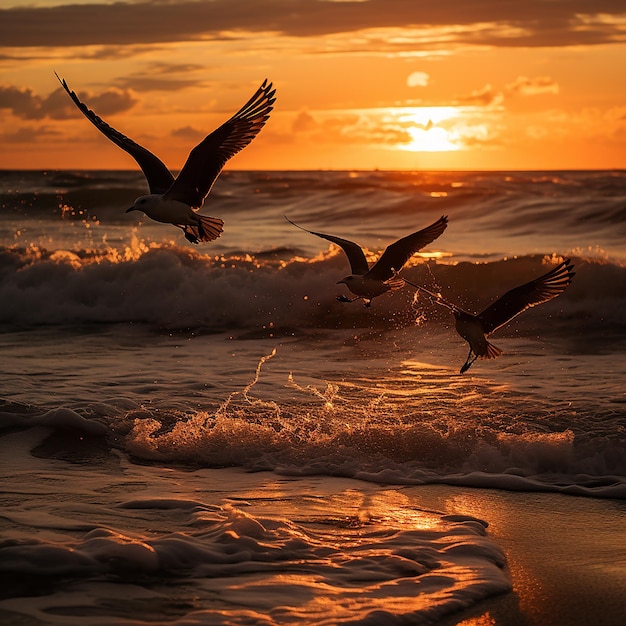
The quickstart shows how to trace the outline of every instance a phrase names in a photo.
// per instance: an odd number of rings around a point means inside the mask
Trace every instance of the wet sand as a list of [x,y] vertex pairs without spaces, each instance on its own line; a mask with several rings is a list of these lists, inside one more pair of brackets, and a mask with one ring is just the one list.
[[521,493],[440,486],[424,486],[406,490],[422,505],[452,513],[460,510],[490,522],[488,533],[506,553],[513,591],[484,601],[469,611],[454,616],[443,622],[443,626],[616,626],[626,621],[626,502],[622,501],[585,498],[553,494]]

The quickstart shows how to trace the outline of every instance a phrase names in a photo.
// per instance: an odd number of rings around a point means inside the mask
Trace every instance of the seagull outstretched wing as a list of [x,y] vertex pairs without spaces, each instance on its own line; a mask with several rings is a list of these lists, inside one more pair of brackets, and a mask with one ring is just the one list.
[[311,231],[300,226],[285,216],[285,219],[298,228],[304,231],[334,243],[342,248],[347,257],[351,267],[351,272],[355,275],[363,275],[367,273],[369,268],[364,252],[359,245],[351,241],[331,235]]
[[248,102],[233,116],[210,134],[191,151],[185,164],[171,187],[164,196],[165,199],[178,200],[196,208],[200,207],[227,161],[251,142],[266,123],[275,101],[275,89],[266,80]]
[[546,274],[507,292],[477,316],[485,334],[489,334],[529,308],[548,301],[562,293],[571,283],[574,275],[573,266],[568,258]]
[[148,150],[106,123],[80,100],[74,91],[70,90],[65,80],[55,74],[63,87],[77,107],[94,126],[111,141],[134,158],[142,170],[147,180],[151,193],[163,194],[169,189],[174,181],[174,177],[164,163],[155,155]]
[[443,216],[431,225],[419,231],[400,239],[394,243],[388,246],[382,255],[368,273],[368,278],[384,281],[389,280],[394,274],[394,270],[399,271],[413,254],[436,239],[443,233],[447,226],[447,216]]

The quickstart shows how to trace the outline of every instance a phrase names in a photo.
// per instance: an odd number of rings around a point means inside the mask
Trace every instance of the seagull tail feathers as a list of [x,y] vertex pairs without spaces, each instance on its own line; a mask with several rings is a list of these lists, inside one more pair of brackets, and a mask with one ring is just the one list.
[[482,355],[481,354],[481,358],[492,359],[499,357],[502,353],[502,350],[498,348],[490,342],[487,342],[487,350],[486,354]]
[[487,341],[486,349],[485,353],[478,354],[473,351],[475,350],[471,348],[467,358],[460,370],[461,374],[465,373],[478,358],[483,359],[493,359],[498,357],[502,354],[502,350],[501,350],[489,342]]
[[187,225],[183,226],[185,238],[192,243],[197,244],[201,242],[209,242],[218,238],[221,234],[223,230],[223,222],[221,219],[208,216],[198,215],[199,220],[197,225]]

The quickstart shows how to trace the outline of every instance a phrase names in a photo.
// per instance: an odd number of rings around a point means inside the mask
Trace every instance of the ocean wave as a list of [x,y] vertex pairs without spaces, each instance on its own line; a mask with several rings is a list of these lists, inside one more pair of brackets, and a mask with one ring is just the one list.
[[[527,254],[541,245],[539,252],[567,251],[578,247],[603,249],[623,259],[623,241],[626,236],[626,177],[623,172],[481,172],[223,172],[202,211],[223,219],[233,249],[261,249],[276,245],[276,237],[281,237],[281,243],[296,241],[305,246],[309,255],[321,250],[320,242],[285,225],[282,216],[287,215],[304,226],[357,240],[363,245],[381,244],[381,238],[392,240],[424,226],[445,213],[450,217],[450,226],[438,245],[455,254]],[[0,172],[0,218],[19,230],[45,220],[47,229],[54,231],[62,221],[84,221],[105,227],[137,225],[142,220],[137,212],[128,215],[124,212],[137,196],[146,193],[145,181],[138,172]]]
[[355,377],[323,383],[285,373],[282,385],[273,382],[270,393],[263,389],[266,363],[277,355],[275,350],[261,359],[247,384],[232,392],[212,393],[199,409],[193,400],[176,402],[165,392],[147,402],[120,397],[101,402],[47,409],[5,400],[0,408],[0,432],[36,429],[49,432],[32,454],[86,463],[119,450],[136,462],[166,467],[203,468],[240,467],[252,471],[272,471],[285,476],[342,476],[395,485],[448,484],[626,499],[626,452],[623,445],[623,411],[619,404],[599,404],[590,397],[588,403],[541,400],[500,383],[455,376],[435,367],[417,369],[408,362],[401,371],[376,375],[372,380]]
[[[344,289],[335,283],[349,271],[343,254],[332,248],[314,257],[296,256],[290,248],[267,250],[258,255],[212,256],[172,244],[147,245],[138,241],[121,251],[116,249],[71,251],[10,247],[0,248],[0,323],[10,327],[57,324],[142,323],[169,329],[253,330],[294,328],[399,327],[413,324],[420,315],[431,321],[447,320],[449,316],[422,296],[415,298],[415,290],[408,287],[375,299],[370,310],[358,302],[348,304],[335,301]],[[507,290],[545,272],[547,268],[560,261],[561,257],[530,256],[484,263],[463,263],[418,259],[402,272],[408,279],[437,292],[468,310],[478,311]],[[599,323],[607,331],[625,328],[626,267],[609,262],[574,257],[576,276],[571,287],[556,300],[524,314],[514,323],[521,332],[525,325],[557,324],[572,318],[589,327]]]

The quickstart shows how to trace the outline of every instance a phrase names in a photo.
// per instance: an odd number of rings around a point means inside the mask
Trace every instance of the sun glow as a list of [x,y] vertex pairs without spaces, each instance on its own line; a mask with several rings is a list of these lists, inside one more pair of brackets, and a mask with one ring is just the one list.
[[397,119],[411,138],[408,143],[398,145],[399,149],[408,151],[421,152],[442,152],[459,150],[460,146],[454,142],[454,136],[450,129],[450,122],[459,116],[458,108],[452,107],[415,107],[401,112]]

